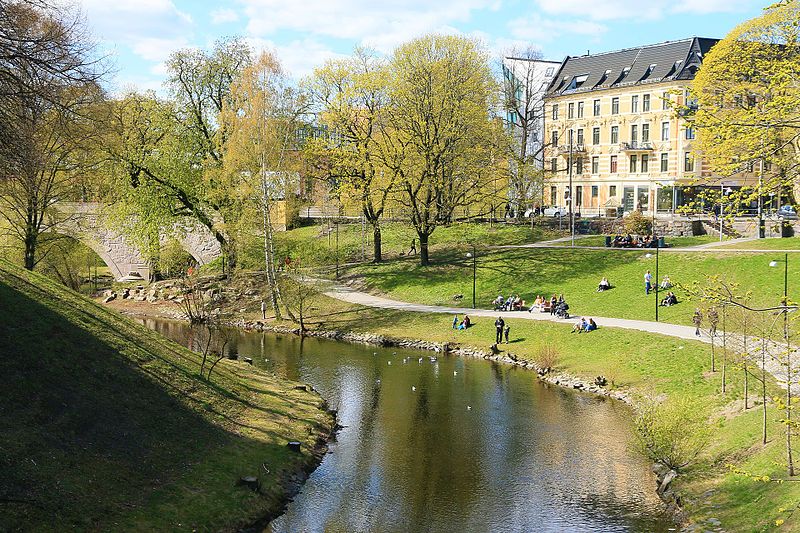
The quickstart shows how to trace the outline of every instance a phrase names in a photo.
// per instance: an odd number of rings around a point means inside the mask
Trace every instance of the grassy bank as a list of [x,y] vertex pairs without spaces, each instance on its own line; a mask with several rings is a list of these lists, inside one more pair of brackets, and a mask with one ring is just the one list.
[[[264,375],[241,363],[222,361],[210,381],[198,378],[199,356],[45,278],[0,262],[0,399],[0,530],[127,530],[154,531],[233,530],[279,510],[286,494],[287,477],[314,464],[313,449],[332,422],[315,394],[293,389],[295,384]],[[246,474],[261,478],[261,495],[235,484]],[[285,446],[290,439],[302,442],[302,453],[291,453]]]

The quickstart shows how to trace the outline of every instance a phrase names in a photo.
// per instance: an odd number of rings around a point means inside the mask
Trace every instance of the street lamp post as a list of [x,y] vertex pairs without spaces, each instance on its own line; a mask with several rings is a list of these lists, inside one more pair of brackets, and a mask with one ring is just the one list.
[[569,129],[569,146],[568,167],[569,188],[568,192],[569,212],[569,219],[571,239],[571,247],[574,247],[574,215],[572,199],[573,185],[573,130]]
[[339,224],[338,219],[335,223],[336,232],[335,239],[336,253],[335,251],[336,261],[336,267],[335,276],[338,281],[339,277]]
[[720,200],[719,219],[720,226],[719,233],[719,241],[722,242],[723,240],[723,223],[724,203],[724,199],[726,195],[733,191],[731,188],[724,188],[724,182],[720,182],[720,190],[721,196]]
[[[658,322],[659,320],[659,302],[658,293],[660,285],[659,280],[659,243],[656,239],[655,256],[655,282],[654,286],[655,298],[655,321]],[[651,258],[652,254],[647,253],[645,257],[647,258]]]
[[476,248],[474,244],[472,247],[472,252],[467,252],[466,257],[472,259],[473,271],[472,301],[472,308],[475,309],[476,307]]
[[[791,426],[787,426],[791,421],[791,410],[787,407],[792,405],[792,394],[791,390],[792,374],[793,370],[791,364],[791,348],[789,344],[788,321],[788,314],[789,310],[788,303],[788,253],[785,253],[783,261],[784,267],[784,286],[782,302],[782,309],[784,321],[783,332],[787,350],[786,361],[786,373],[787,387],[786,398],[787,410],[786,414],[787,428],[787,456],[788,460],[789,476],[794,476],[794,468],[792,456],[791,433]],[[769,264],[770,267],[776,267],[781,260],[772,260]]]

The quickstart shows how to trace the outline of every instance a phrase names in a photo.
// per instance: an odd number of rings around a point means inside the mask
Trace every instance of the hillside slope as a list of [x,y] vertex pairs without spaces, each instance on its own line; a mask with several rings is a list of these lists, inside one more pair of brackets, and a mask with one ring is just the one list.
[[[333,424],[319,397],[241,363],[222,361],[210,382],[198,378],[199,356],[47,279],[0,261],[0,498],[0,530],[126,529],[151,530],[231,530],[276,512],[284,501],[286,480],[297,471],[311,468],[315,461],[313,450]],[[260,476],[261,495],[236,485],[236,481],[247,474]],[[291,452],[285,447],[288,440],[302,441],[302,454]]]

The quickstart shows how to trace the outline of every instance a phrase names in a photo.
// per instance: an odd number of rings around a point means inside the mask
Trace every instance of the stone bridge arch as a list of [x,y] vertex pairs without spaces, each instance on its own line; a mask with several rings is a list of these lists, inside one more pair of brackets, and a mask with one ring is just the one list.
[[[53,230],[76,239],[96,252],[110,269],[116,280],[132,274],[137,274],[146,279],[150,278],[151,268],[149,263],[141,252],[120,231],[107,227],[101,217],[101,205],[96,203],[62,203],[59,207],[62,212],[70,216]],[[181,223],[177,223],[172,234],[184,250],[192,256],[199,265],[206,265],[221,255],[221,247],[208,228],[197,223],[188,221]],[[162,235],[159,240],[162,244],[168,239],[169,235]]]

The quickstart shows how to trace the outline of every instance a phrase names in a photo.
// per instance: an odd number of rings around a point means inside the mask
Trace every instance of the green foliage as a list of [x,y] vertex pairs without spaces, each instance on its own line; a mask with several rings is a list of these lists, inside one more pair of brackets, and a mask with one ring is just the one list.
[[625,232],[635,235],[646,235],[651,233],[651,220],[643,215],[640,211],[635,210],[623,219],[623,227]]
[[695,400],[676,395],[661,403],[651,399],[645,400],[638,406],[635,423],[638,450],[648,459],[661,464],[680,473],[696,465],[700,454],[709,442],[711,434],[708,425],[708,412],[703,404]]
[[167,278],[179,277],[185,274],[187,269],[194,261],[190,254],[184,250],[180,243],[175,238],[169,238],[165,243],[161,245],[158,261],[158,268],[160,273]]

